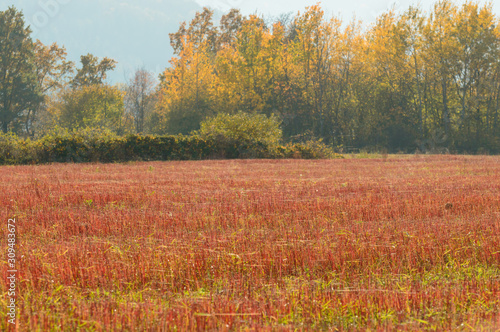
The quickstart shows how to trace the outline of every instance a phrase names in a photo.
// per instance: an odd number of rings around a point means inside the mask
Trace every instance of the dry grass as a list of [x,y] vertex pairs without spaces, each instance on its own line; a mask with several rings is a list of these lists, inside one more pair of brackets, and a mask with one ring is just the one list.
[[[400,158],[330,160],[326,161],[233,161],[165,162],[119,164],[72,164],[0,167],[0,205],[5,207],[0,212],[2,238],[6,239],[8,218],[18,218],[19,265],[20,275],[19,331],[198,330],[280,330],[299,329],[366,330],[497,330],[500,325],[500,157],[418,156]],[[0,329],[7,329],[4,295],[2,299]],[[6,294],[6,283],[0,283],[2,293]],[[1,269],[5,276],[7,265],[2,261]]]

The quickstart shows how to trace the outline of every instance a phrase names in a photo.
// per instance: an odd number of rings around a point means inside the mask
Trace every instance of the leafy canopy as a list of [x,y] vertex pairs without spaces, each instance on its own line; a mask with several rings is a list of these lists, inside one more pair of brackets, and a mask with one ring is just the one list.
[[42,98],[36,77],[34,61],[34,45],[30,36],[31,30],[25,24],[23,14],[12,6],[5,11],[0,11],[0,123],[2,131],[5,133],[9,130],[11,123],[21,116],[26,109],[41,102]]

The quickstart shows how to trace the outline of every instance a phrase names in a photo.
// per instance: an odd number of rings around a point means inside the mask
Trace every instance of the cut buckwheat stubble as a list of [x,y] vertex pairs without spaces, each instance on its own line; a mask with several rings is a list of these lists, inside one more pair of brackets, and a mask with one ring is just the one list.
[[[250,160],[113,164],[64,164],[6,167],[0,168],[0,203],[7,208],[0,210],[2,221],[16,216],[20,253],[17,309],[20,330],[158,330],[391,330],[414,331],[494,330],[499,327],[500,289],[500,159],[495,157],[433,156],[389,156],[385,159],[303,160]],[[7,322],[2,320],[0,329],[5,330]],[[6,292],[6,285],[1,283],[0,292]]]

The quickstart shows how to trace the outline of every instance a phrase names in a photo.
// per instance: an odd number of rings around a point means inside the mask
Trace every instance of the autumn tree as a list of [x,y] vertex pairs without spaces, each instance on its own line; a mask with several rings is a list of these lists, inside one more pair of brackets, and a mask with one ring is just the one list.
[[105,57],[99,61],[99,58],[91,54],[86,55],[82,55],[80,60],[81,64],[81,68],[78,69],[76,74],[71,83],[71,87],[76,88],[86,86],[103,84],[107,77],[107,72],[116,68],[116,61],[112,59]]
[[216,47],[216,32],[212,20],[213,12],[205,7],[202,13],[198,13],[186,28],[186,23],[182,23],[178,31],[170,35],[171,45],[176,56],[170,60],[171,67],[162,74],[161,78],[158,103],[153,117],[160,121],[156,126],[155,132],[162,133],[182,133],[186,134],[199,127],[199,123],[206,117],[212,115],[209,97],[209,88],[214,85],[214,66]]
[[236,41],[238,33],[242,26],[245,19],[238,9],[231,9],[228,13],[223,15],[220,21],[219,32],[216,38],[217,45],[216,43],[217,50],[223,49],[225,47],[232,47]]
[[[432,106],[428,108],[430,115],[433,119],[433,123],[437,123],[444,130],[445,135],[449,137],[451,133],[452,115],[453,106],[452,108],[453,84],[453,78],[456,73],[457,67],[457,59],[459,47],[456,40],[453,35],[456,14],[457,8],[450,0],[441,0],[434,5],[434,9],[428,18],[424,29],[426,65],[428,69],[431,82],[430,86],[434,91],[439,93],[439,99],[432,98],[431,103]],[[438,96],[434,92],[433,96]]]
[[50,98],[50,94],[52,94],[63,88],[69,77],[73,72],[73,62],[66,60],[66,51],[64,47],[60,47],[55,43],[49,46],[45,46],[38,39],[34,44],[34,57],[35,73],[38,86],[43,96],[42,102],[34,104],[27,108],[20,119],[24,126],[24,131],[30,136],[34,136],[37,129],[42,130],[48,123],[46,117],[47,117],[46,108]]
[[[455,138],[459,144],[466,144],[465,148],[487,144],[491,130],[492,109],[491,104],[493,98],[492,93],[491,78],[500,57],[500,44],[495,31],[497,22],[492,11],[491,4],[480,7],[479,3],[467,2],[457,11],[455,20],[454,35],[458,46],[457,59],[457,71],[453,77],[460,106],[457,122],[460,135]],[[468,143],[464,142],[464,137],[468,138]]]
[[154,105],[155,99],[156,82],[151,72],[148,71],[143,68],[136,70],[134,77],[130,79],[126,88],[125,103],[126,112],[132,115],[133,119],[134,119],[135,129],[137,133],[141,133],[145,132],[145,123],[146,119],[150,114]]
[[418,137],[419,114],[414,104],[414,98],[416,93],[414,76],[411,65],[413,61],[411,54],[414,50],[408,40],[406,21],[393,11],[389,11],[378,18],[376,23],[368,34],[367,57],[368,65],[372,77],[367,83],[372,94],[372,110],[376,116],[372,120],[376,122],[374,134],[375,141],[378,145],[385,146],[391,149],[402,149],[406,146],[413,144]]
[[312,130],[322,137],[325,133],[326,105],[324,105],[326,94],[327,77],[329,69],[329,54],[333,37],[332,26],[323,20],[324,16],[324,12],[318,5],[314,5],[307,8],[305,12],[297,16],[295,20],[295,28],[297,34],[292,44],[295,59],[300,65],[296,78],[299,82],[302,93],[302,99],[303,111],[307,111],[307,118],[311,120]]
[[268,95],[271,91],[270,60],[269,47],[270,33],[263,20],[255,15],[252,15],[244,21],[237,36],[235,43],[235,47],[237,52],[233,62],[233,70],[235,70],[234,82],[240,103],[237,107],[241,110],[248,112],[265,112]]
[[61,127],[71,129],[90,128],[109,129],[118,132],[123,128],[124,101],[123,103],[124,93],[117,88],[107,85],[101,85],[95,84],[75,89],[67,89],[61,95],[58,102],[55,102],[55,110],[58,114],[58,122]]
[[409,68],[408,75],[412,76],[413,84],[413,106],[418,118],[418,139],[423,139],[426,131],[423,106],[423,93],[425,81],[424,78],[424,73],[425,69],[422,52],[423,52],[423,29],[425,17],[423,15],[422,11],[417,7],[409,7],[407,11],[404,12],[399,21],[400,29],[408,56],[408,61],[407,65]]
[[107,76],[107,72],[115,67],[116,61],[108,58],[103,58],[102,60],[90,54],[81,57],[81,68],[77,69],[77,73],[68,86],[61,90],[59,94],[53,99],[49,107],[48,113],[55,119],[55,125],[72,130],[82,128],[90,128],[109,129],[119,133],[123,133],[125,129],[124,116],[124,98],[125,92],[115,86],[111,86],[105,82]]

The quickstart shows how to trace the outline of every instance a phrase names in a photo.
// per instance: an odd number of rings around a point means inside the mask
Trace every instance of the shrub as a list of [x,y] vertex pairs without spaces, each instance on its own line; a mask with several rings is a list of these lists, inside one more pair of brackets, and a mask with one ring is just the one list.
[[209,158],[276,158],[276,149],[280,142],[282,137],[282,131],[280,128],[280,121],[273,115],[269,117],[262,114],[252,114],[241,112],[232,115],[221,113],[202,122],[200,130],[192,132],[193,136],[198,137],[203,140],[209,141],[212,147]]
[[258,144],[262,144],[268,146],[274,146],[278,145],[282,137],[282,131],[280,128],[280,121],[274,115],[268,116],[261,114],[250,114],[242,112],[232,115],[221,113],[214,117],[208,119],[201,123],[201,129],[192,133],[206,139],[222,140],[229,142],[236,142],[249,145]]
[[323,144],[321,140],[312,140],[302,143],[296,143],[288,145],[286,151],[286,157],[290,158],[311,159],[323,159],[338,158],[342,158],[342,156],[336,153],[329,147]]

